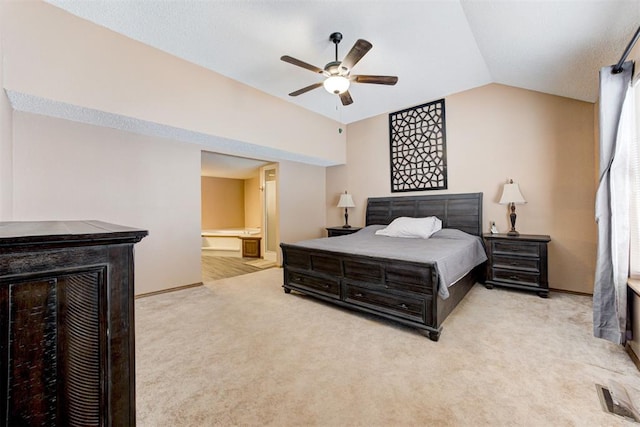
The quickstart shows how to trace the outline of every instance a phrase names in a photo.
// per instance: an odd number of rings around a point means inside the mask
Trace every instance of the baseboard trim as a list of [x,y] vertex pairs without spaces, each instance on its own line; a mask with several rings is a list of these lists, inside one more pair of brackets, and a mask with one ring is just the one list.
[[631,347],[628,342],[627,342],[625,346],[625,349],[638,370],[640,371],[640,358],[635,353]]
[[146,293],[137,295],[136,294],[135,299],[167,293],[179,291],[191,288],[198,287],[203,285],[203,282],[198,282],[196,283],[191,284],[170,288]]
[[554,292],[570,294],[574,295],[587,296],[593,296],[593,294],[592,293],[588,293],[575,291],[561,289],[549,288],[549,291],[553,291]]

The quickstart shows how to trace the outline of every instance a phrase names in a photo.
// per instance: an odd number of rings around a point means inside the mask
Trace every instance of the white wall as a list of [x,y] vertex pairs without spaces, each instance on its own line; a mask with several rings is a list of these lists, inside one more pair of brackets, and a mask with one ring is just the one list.
[[149,235],[136,246],[136,294],[145,293],[200,282],[200,147],[192,145],[26,113],[14,112],[14,217],[20,220],[76,220],[95,219],[149,230]]

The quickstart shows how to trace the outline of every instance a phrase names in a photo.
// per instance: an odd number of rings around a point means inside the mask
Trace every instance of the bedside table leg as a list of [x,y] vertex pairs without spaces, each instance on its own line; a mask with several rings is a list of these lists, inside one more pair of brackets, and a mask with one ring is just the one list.
[[539,293],[538,291],[538,296],[542,298],[548,298],[548,291],[540,291]]
[[485,288],[488,289],[493,289],[494,287],[493,285],[489,284],[484,284]]

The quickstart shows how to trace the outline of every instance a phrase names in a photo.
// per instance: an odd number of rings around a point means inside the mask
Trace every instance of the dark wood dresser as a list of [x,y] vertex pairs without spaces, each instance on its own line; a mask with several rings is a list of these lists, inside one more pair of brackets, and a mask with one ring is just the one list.
[[135,426],[134,294],[133,245],[147,235],[147,231],[95,221],[52,221],[48,222],[0,222],[0,409],[2,426]]
[[548,277],[547,244],[552,239],[547,235],[527,235],[509,236],[505,234],[483,234],[488,258],[485,286],[490,289],[495,285],[533,291],[537,292],[539,296],[546,298],[549,292]]

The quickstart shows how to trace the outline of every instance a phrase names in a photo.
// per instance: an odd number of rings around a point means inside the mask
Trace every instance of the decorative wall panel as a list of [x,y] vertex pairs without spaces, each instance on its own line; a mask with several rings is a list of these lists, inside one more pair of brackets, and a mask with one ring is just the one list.
[[445,103],[442,99],[389,114],[390,151],[391,173],[391,191],[395,192],[446,189],[447,185],[445,110]]

